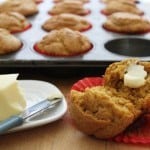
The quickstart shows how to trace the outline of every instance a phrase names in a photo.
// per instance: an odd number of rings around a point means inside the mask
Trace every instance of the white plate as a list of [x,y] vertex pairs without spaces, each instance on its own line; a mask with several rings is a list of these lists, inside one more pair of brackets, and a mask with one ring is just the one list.
[[[27,108],[54,94],[60,93],[62,94],[60,90],[57,87],[50,83],[44,81],[34,80],[19,80],[19,83],[21,87],[24,91],[25,92],[25,96],[27,104]],[[67,109],[67,104],[65,99],[63,95],[63,99],[62,102],[55,107],[31,119],[26,120],[23,124],[23,125],[16,127],[8,131],[10,132],[19,131],[17,130],[22,130],[35,127],[38,126],[44,125],[45,124],[50,123],[59,119],[64,115]]]

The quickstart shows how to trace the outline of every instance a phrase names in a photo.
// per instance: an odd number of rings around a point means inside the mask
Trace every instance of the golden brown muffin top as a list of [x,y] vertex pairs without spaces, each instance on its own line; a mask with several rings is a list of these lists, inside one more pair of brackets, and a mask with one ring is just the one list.
[[112,13],[114,14],[110,15],[106,21],[103,26],[104,26],[104,28],[115,32],[116,30],[116,32],[129,33],[145,33],[150,31],[150,21],[147,19],[143,17],[139,16],[138,15],[125,12],[119,12],[115,13]]
[[135,0],[102,0],[102,2],[107,3],[114,1],[121,2],[122,2],[135,3],[137,1]]
[[79,1],[63,1],[65,2],[61,2],[55,5],[54,6],[49,12],[50,13],[54,15],[64,13],[69,13],[81,15],[85,15],[87,14],[87,10],[85,8],[84,10],[83,3]]
[[38,11],[38,9],[36,3],[32,0],[6,0],[6,1],[0,4],[0,12],[8,12],[13,11],[18,12],[24,15],[24,16],[28,16],[36,14]]
[[71,30],[67,28],[65,28],[58,30],[54,30],[52,31],[44,37],[43,38],[40,42],[37,43],[38,48],[42,51],[45,51],[47,53],[59,55],[70,55],[86,51],[90,49],[91,48],[91,44],[87,37],[86,36],[81,34],[80,32]]
[[62,14],[54,16],[53,16],[44,23],[42,27],[47,31],[53,30],[54,29],[58,29],[65,28],[65,27],[69,28],[73,30],[82,31],[83,29],[87,29],[90,25],[90,23],[84,18],[80,16],[72,14]]
[[79,1],[85,3],[90,1],[88,0],[54,0],[54,2],[58,2],[69,1]]
[[127,12],[139,15],[142,15],[143,13],[144,12],[140,10],[136,5],[137,4],[134,4],[126,2],[121,2],[114,1],[110,2],[107,4],[105,9],[104,10],[105,13],[107,14],[111,14],[117,12]]
[[9,33],[10,32],[4,29],[0,28],[0,54],[6,54],[12,52],[17,51],[21,48],[21,44],[22,45],[20,40],[19,40],[14,36]]
[[5,13],[0,13],[0,21],[1,19],[0,24],[0,28],[4,28],[10,31],[11,32],[16,31],[20,31],[22,30],[29,25],[29,23],[25,17],[19,13],[15,12],[3,12]]

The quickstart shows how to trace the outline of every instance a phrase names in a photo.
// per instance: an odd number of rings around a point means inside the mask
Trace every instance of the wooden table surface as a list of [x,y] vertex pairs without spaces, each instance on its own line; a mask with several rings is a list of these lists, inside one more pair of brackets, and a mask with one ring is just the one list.
[[[31,129],[14,133],[3,135],[0,136],[0,150],[150,150],[150,145],[135,145],[118,143],[99,140],[89,136],[85,135],[72,126],[67,120],[65,114],[64,117],[59,120],[40,127],[38,127]],[[33,74],[30,76],[26,76],[26,79],[35,79],[47,81],[56,85],[64,94],[66,98],[67,99],[70,88],[74,82],[75,82],[82,77],[76,77],[72,78],[66,77],[62,78],[56,77],[50,77],[50,75],[43,74],[41,75],[35,76],[37,75]]]

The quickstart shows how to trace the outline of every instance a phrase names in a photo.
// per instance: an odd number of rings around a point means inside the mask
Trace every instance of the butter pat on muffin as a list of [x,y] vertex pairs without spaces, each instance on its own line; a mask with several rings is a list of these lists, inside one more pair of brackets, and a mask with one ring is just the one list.
[[17,80],[18,74],[7,74],[5,75],[0,75],[0,121],[4,120],[14,115],[16,115],[20,113],[25,109],[26,105],[26,103],[23,92],[20,86],[19,85]]
[[146,81],[145,79],[147,75],[147,73],[144,69],[144,66],[133,64],[131,64],[127,69],[127,73],[125,73],[124,78],[124,85],[129,87],[132,88],[138,88],[144,85]]

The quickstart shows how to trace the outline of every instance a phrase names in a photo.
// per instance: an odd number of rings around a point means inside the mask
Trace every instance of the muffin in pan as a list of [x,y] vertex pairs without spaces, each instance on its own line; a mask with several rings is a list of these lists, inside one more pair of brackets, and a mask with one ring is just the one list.
[[51,10],[50,9],[49,14],[54,15],[56,15],[64,13],[69,13],[79,15],[86,15],[90,13],[91,12],[83,7],[83,3],[79,1],[63,1],[65,2],[61,2],[53,6]]
[[123,2],[111,1],[113,2],[109,2],[106,6],[101,12],[106,15],[111,15],[112,13],[119,12],[127,12],[139,15],[143,15],[145,13],[137,7],[136,4],[135,4],[128,2]]
[[145,33],[150,32],[150,21],[147,19],[143,17],[139,16],[138,15],[125,12],[120,12],[116,13],[111,14],[113,15],[108,16],[107,20],[106,21],[103,25],[104,28],[109,31],[121,33],[132,34],[141,34]]
[[46,21],[45,22],[42,26],[43,29],[47,31],[50,31],[56,29],[61,29],[67,27],[65,28],[69,28],[73,30],[81,31],[85,31],[91,28],[92,26],[86,19],[80,16],[72,14],[59,14],[61,15],[56,15],[51,17],[51,18]]
[[[79,1],[83,3],[86,3],[90,1],[88,0],[67,0],[69,1]],[[52,0],[56,3],[66,1],[66,0]]]
[[129,59],[124,61],[111,64],[106,70],[104,77],[104,85],[98,85],[94,87],[86,87],[86,82],[80,82],[80,84],[84,85],[85,89],[81,91],[77,90],[77,86],[78,82],[73,87],[70,93],[69,108],[70,114],[77,128],[83,132],[89,135],[93,135],[98,138],[103,139],[108,139],[113,137],[117,135],[122,132],[130,125],[140,116],[148,111],[150,104],[150,62],[143,62],[132,59]]
[[50,32],[45,36],[43,37],[41,41],[37,42],[34,46],[34,49],[38,52],[45,55],[52,56],[64,57],[67,56],[75,56],[81,54],[82,54],[91,50],[92,46],[92,45],[88,38],[84,35],[77,31],[73,31],[73,30],[66,28],[65,28],[58,30],[54,30]]
[[30,16],[35,14],[38,13],[38,9],[36,3],[32,0],[6,0],[5,2],[1,3],[0,4],[0,13],[4,12],[8,12],[12,11],[11,12],[13,11],[18,12],[25,16]]
[[0,28],[4,28],[8,30],[12,33],[14,33],[24,31],[30,28],[31,26],[31,25],[23,15],[19,13],[15,12],[3,12],[5,13],[0,13],[0,21],[1,19],[0,24]]
[[22,46],[22,45],[21,41],[11,34],[10,33],[8,30],[0,28],[0,55],[2,55],[6,54],[20,50],[20,49]]
[[107,3],[114,1],[121,2],[125,2],[134,3],[138,2],[135,0],[101,0],[102,2]]

